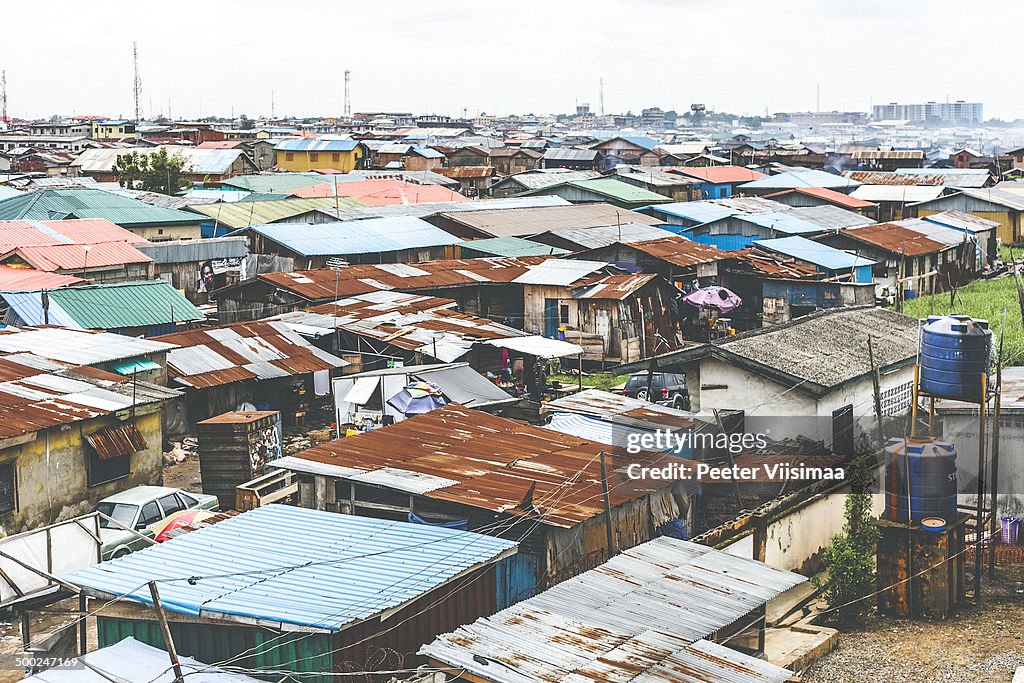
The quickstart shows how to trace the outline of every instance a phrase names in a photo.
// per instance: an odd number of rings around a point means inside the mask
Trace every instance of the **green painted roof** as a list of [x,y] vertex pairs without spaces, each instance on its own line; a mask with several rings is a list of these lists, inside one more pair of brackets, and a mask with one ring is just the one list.
[[287,193],[294,190],[330,182],[330,176],[321,174],[280,173],[272,174],[258,174],[237,176],[221,181],[221,186],[226,189],[239,189],[262,193]]
[[466,241],[460,245],[463,250],[472,250],[495,256],[506,257],[538,256],[547,255],[561,255],[569,253],[567,250],[550,246],[519,237],[498,237]]
[[197,224],[201,219],[188,212],[152,205],[142,201],[101,190],[76,188],[42,190],[0,201],[0,220],[48,220],[101,218],[126,228],[152,225]]
[[645,202],[654,203],[671,201],[670,198],[610,177],[571,181],[565,184],[598,193],[611,198],[626,202]]
[[323,197],[319,198],[295,198],[267,201],[200,204],[188,207],[191,210],[211,218],[221,225],[237,229],[252,225],[272,223],[283,220],[318,209],[326,208],[362,206],[362,203],[355,199],[344,197]]
[[179,292],[166,282],[160,280],[55,289],[48,292],[48,297],[84,329],[111,329],[153,326],[171,323],[204,320],[205,316]]
[[127,376],[132,375],[137,372],[143,372],[162,368],[159,364],[151,360],[145,359],[137,359],[116,363],[111,366],[113,370],[119,374]]

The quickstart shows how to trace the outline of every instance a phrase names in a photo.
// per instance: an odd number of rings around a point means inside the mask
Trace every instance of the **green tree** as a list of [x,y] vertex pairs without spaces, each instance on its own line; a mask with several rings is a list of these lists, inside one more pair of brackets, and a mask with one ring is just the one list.
[[174,194],[187,186],[188,182],[184,175],[187,169],[187,160],[179,153],[170,155],[165,148],[150,153],[134,151],[118,156],[113,169],[122,187],[170,195]]
[[873,592],[875,581],[875,564],[874,559],[879,533],[877,527],[872,524],[872,497],[870,491],[873,480],[873,471],[867,459],[860,459],[850,466],[851,493],[846,496],[845,513],[846,520],[842,534],[834,536],[831,545],[823,551],[823,562],[828,577],[816,581],[830,607],[837,609],[832,614],[834,620],[843,624],[854,623],[870,605],[870,600],[865,597]]
[[253,121],[245,114],[241,114],[240,119],[240,126],[242,130],[251,130],[254,126]]

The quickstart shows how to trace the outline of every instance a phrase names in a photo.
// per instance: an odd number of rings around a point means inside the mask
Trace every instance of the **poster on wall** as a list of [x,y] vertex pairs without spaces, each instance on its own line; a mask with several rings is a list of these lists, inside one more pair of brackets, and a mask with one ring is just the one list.
[[227,273],[240,273],[244,258],[237,258],[214,259],[202,261],[199,265],[196,291],[208,293],[227,285]]

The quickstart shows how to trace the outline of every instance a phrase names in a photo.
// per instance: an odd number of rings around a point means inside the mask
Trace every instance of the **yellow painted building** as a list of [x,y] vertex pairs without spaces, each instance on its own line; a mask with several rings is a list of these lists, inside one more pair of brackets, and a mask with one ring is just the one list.
[[130,121],[119,120],[117,121],[93,121],[91,138],[98,140],[118,140],[135,137],[136,131],[135,123]]
[[280,142],[275,146],[276,167],[281,170],[293,172],[307,172],[320,169],[332,169],[341,172],[348,172],[362,167],[362,163],[365,153],[365,147],[356,140],[312,139],[291,139]]

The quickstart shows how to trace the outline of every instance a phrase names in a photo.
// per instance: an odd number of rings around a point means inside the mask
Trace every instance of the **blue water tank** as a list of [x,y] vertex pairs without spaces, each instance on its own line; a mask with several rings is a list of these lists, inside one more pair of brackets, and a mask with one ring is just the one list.
[[951,523],[956,519],[957,491],[957,481],[956,450],[952,443],[923,439],[911,439],[895,438],[888,441],[884,452],[885,462],[885,517],[895,522],[918,522],[925,517],[939,517]]
[[920,361],[919,388],[923,393],[936,397],[977,402],[982,400],[982,374],[988,371],[990,360],[992,333],[986,320],[976,320],[964,315],[930,316],[922,331]]

